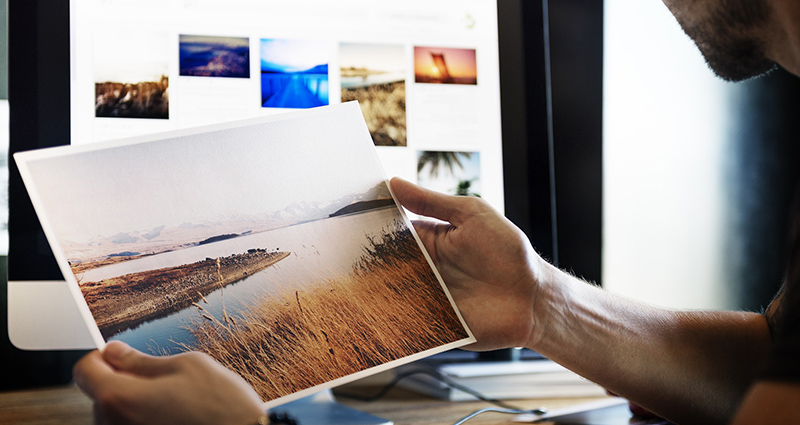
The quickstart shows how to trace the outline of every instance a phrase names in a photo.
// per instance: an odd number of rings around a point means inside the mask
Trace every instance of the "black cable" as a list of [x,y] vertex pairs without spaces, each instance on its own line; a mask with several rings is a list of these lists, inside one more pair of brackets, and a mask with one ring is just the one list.
[[[448,377],[439,372],[427,369],[416,369],[397,374],[393,380],[382,388],[374,395],[367,397],[355,394],[336,392],[337,396],[343,397],[365,402],[373,402],[382,398],[402,380],[414,375],[427,375],[433,377],[443,383],[452,388],[466,393],[482,401],[501,407],[504,411],[503,413],[511,413],[522,414],[526,413],[541,414],[545,413],[546,409],[541,408],[533,409],[526,409],[517,407],[496,399],[490,398],[471,388],[467,387],[452,380]],[[498,409],[490,410],[483,409],[486,411],[499,411]],[[471,416],[461,420],[463,421],[471,418]],[[483,413],[482,411],[474,414]]]

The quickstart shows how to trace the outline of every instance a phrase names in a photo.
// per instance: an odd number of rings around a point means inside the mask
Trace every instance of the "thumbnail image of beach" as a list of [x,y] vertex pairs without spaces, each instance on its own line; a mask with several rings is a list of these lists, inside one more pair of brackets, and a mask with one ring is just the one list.
[[406,107],[405,84],[406,64],[405,49],[403,45],[397,45],[342,43],[339,49],[339,58],[341,77],[341,94],[342,102],[358,100],[375,145],[382,146],[406,146]]
[[232,37],[189,35],[179,35],[179,52],[180,76],[250,78],[250,54],[249,39],[245,37]]
[[420,83],[431,83],[477,85],[477,77],[476,50],[472,49],[435,47],[426,47],[414,46],[414,60],[415,82]]
[[136,118],[169,119],[169,38],[164,34],[145,32],[134,37],[104,34],[94,37],[93,67],[95,86],[95,116],[105,118]]
[[420,151],[417,156],[418,160],[417,166],[418,178],[418,183],[422,186],[444,193],[462,196],[481,196],[480,163],[480,152],[425,151]]
[[328,65],[331,55],[331,50],[327,42],[307,40],[262,39],[260,43],[261,93],[262,107],[271,108],[310,108],[329,104],[329,90]]
[[199,349],[243,376],[266,401],[469,337],[468,332],[390,195],[356,104],[341,109],[298,121],[276,119],[267,123],[200,134],[177,136],[156,142],[121,145],[31,161],[28,166],[37,183],[39,196],[50,226],[104,339],[123,341],[140,350],[160,355]]

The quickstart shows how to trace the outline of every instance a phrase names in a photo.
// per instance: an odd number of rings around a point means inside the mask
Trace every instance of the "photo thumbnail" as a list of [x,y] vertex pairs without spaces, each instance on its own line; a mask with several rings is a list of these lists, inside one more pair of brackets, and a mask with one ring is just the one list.
[[418,160],[417,166],[418,182],[421,186],[444,193],[461,196],[474,196],[481,197],[480,162],[480,152],[420,151],[417,156]]
[[245,37],[232,37],[189,35],[179,35],[179,52],[180,76],[222,77],[237,78],[250,78],[250,52],[249,39]]
[[329,104],[329,88],[328,65],[331,54],[328,42],[304,40],[262,39],[260,45],[261,59],[261,97],[262,107],[269,108],[311,108]]
[[414,46],[414,55],[415,83],[429,83],[477,85],[477,72],[476,53],[475,49],[428,47]]
[[356,43],[341,43],[339,52],[341,79],[341,102],[358,100],[375,145],[380,146],[407,146],[406,116],[406,92],[405,85],[406,67],[405,47],[400,45],[366,44]]
[[94,54],[95,116],[105,118],[142,118],[169,119],[169,38],[164,34],[143,34],[136,37],[104,35],[95,39]]

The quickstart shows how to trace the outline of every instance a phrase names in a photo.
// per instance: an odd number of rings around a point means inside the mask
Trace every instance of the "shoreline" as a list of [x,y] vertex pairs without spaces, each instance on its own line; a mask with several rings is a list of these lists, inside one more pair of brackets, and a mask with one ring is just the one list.
[[108,338],[127,329],[134,328],[146,322],[183,310],[215,290],[237,282],[259,272],[289,256],[290,252],[272,251],[252,249],[242,254],[234,254],[230,256],[204,260],[189,264],[134,273],[95,282],[81,283],[80,289],[104,338]]

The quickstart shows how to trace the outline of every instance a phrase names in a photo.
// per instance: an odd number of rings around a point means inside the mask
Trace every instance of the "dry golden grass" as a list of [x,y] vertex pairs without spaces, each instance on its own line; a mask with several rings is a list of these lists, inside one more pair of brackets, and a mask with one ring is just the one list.
[[363,87],[342,89],[342,102],[358,100],[363,114],[375,144],[379,146],[407,146],[407,141],[405,95],[405,83],[401,81],[391,83],[379,84]]
[[198,342],[189,348],[205,352],[241,375],[256,389],[264,400],[270,400],[378,365],[468,337],[409,230],[402,224],[397,224],[378,238],[368,238],[363,257],[355,263],[351,274],[343,276],[319,276],[317,286],[301,288],[284,281],[282,293],[259,300],[237,322],[211,317],[198,305],[205,317],[191,329]]
[[157,81],[148,81],[135,83],[109,82],[95,83],[95,110],[95,117],[138,118],[169,119],[169,97],[168,93],[169,79],[165,74]]

